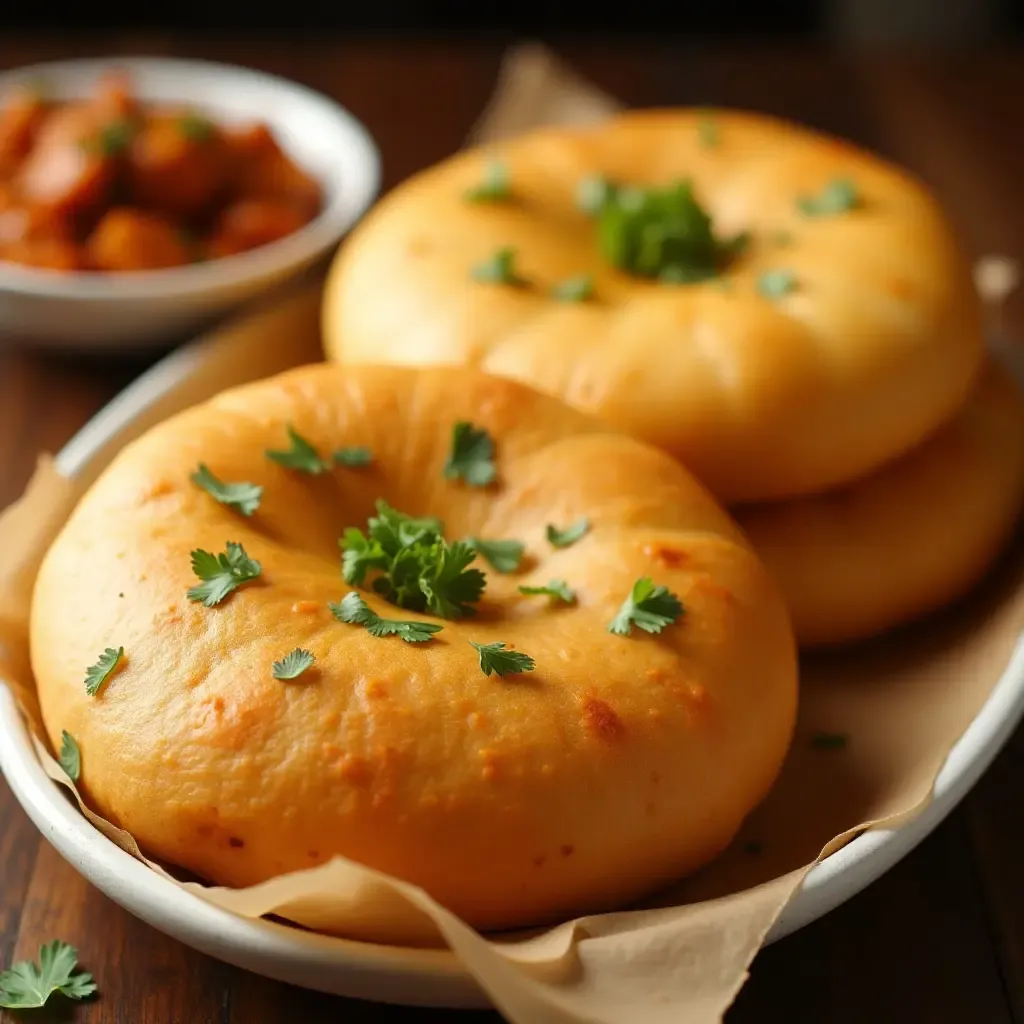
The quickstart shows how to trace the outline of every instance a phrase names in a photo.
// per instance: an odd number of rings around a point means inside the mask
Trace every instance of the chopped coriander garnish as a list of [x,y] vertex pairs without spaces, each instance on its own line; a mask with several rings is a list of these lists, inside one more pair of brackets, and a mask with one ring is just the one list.
[[329,607],[333,615],[342,622],[364,626],[370,634],[376,637],[383,637],[394,635],[409,643],[419,643],[427,641],[444,627],[437,624],[405,620],[386,619],[373,612],[357,592],[352,591],[338,603],[331,603]]
[[322,474],[331,468],[331,462],[322,458],[314,446],[295,431],[292,425],[288,424],[286,429],[290,443],[290,448],[283,450],[277,450],[269,449],[265,451],[266,457],[286,468],[300,471],[313,475]]
[[494,455],[494,443],[487,431],[466,421],[458,421],[453,426],[450,452],[444,467],[444,476],[448,479],[462,479],[471,486],[486,487],[495,480],[497,473],[493,459]]
[[181,117],[178,123],[179,131],[190,141],[202,142],[211,138],[214,132],[214,125],[209,119],[194,112],[190,112]]
[[502,284],[518,287],[524,287],[529,283],[518,274],[515,266],[516,258],[516,250],[511,247],[501,247],[491,257],[471,268],[471,277],[477,282]]
[[465,199],[472,202],[501,202],[509,199],[511,195],[509,171],[506,164],[499,160],[493,160],[487,164],[481,183],[468,189],[464,194]]
[[590,530],[590,521],[585,516],[564,528],[560,528],[551,523],[546,526],[546,536],[549,543],[556,548],[563,548],[568,547],[582,539]]
[[637,580],[631,592],[608,627],[609,632],[620,635],[628,636],[633,625],[651,634],[658,634],[667,626],[678,620],[683,611],[683,606],[677,596],[663,586],[656,586],[650,578],[645,577]]
[[479,654],[480,668],[487,677],[493,673],[502,676],[510,674],[533,671],[535,667],[534,659],[527,655],[513,650],[507,650],[505,642],[499,642],[488,644],[480,644],[470,641]]
[[814,749],[825,750],[834,750],[846,748],[848,741],[848,736],[844,734],[822,733],[817,733],[811,736],[811,745]]
[[470,544],[491,566],[496,571],[503,574],[515,572],[520,566],[526,546],[522,542],[515,540],[484,540],[477,538],[467,538],[466,543]]
[[758,293],[765,298],[772,299],[780,298],[794,290],[797,286],[796,276],[793,271],[786,269],[776,269],[762,272],[757,278],[756,287]]
[[79,1001],[93,995],[98,989],[90,973],[76,972],[77,952],[75,948],[59,940],[40,946],[38,962],[26,961],[15,963],[11,968],[0,973],[0,1007],[16,1010],[43,1007],[54,993],[59,993],[72,1000]]
[[829,216],[846,212],[860,205],[861,199],[854,183],[848,178],[836,178],[827,183],[817,196],[800,196],[797,200],[797,206],[804,215],[810,217]]
[[616,267],[639,276],[661,280],[666,283],[690,283],[715,277],[748,243],[746,233],[727,240],[715,237],[710,216],[696,199],[690,181],[681,181],[665,187],[616,186],[604,181],[600,187],[595,179],[584,188],[581,184],[581,199],[597,221],[598,244],[605,258]]
[[107,648],[99,657],[96,664],[89,667],[86,674],[85,685],[86,694],[94,697],[113,672],[124,653],[124,647],[116,648]]
[[564,580],[550,580],[545,586],[522,586],[518,588],[520,593],[527,596],[546,596],[570,604],[574,603],[576,598],[575,593]]
[[280,661],[273,662],[272,667],[273,677],[279,680],[294,680],[312,666],[315,661],[315,656],[308,650],[297,648],[288,654]]
[[193,571],[203,582],[190,588],[187,593],[189,600],[202,603],[209,608],[218,604],[237,588],[259,576],[262,570],[260,563],[249,558],[241,544],[227,541],[225,554],[214,554],[201,549],[194,550],[191,554]]
[[343,550],[343,578],[351,585],[360,586],[370,572],[377,574],[371,588],[393,604],[415,611],[428,611],[442,618],[459,618],[473,614],[485,587],[486,577],[479,569],[469,568],[478,552],[464,540],[450,543],[443,538],[443,527],[439,520],[431,518],[413,518],[393,509],[382,499],[377,504],[377,516],[369,518],[367,535],[355,528],[347,529],[340,543]]
[[119,119],[108,123],[102,126],[96,135],[83,140],[82,145],[86,150],[104,157],[112,157],[121,153],[129,146],[135,133],[135,126],[133,122],[127,119]]
[[699,143],[704,148],[713,148],[717,146],[719,141],[719,130],[717,122],[709,115],[705,115],[700,118],[697,128]]
[[614,199],[616,192],[616,187],[607,179],[599,175],[595,175],[583,179],[578,185],[576,199],[578,208],[590,216],[596,216],[610,202]]
[[373,462],[373,456],[371,450],[365,446],[347,446],[335,450],[332,457],[335,464],[351,468],[363,467],[369,465]]
[[581,274],[569,278],[553,286],[550,293],[552,297],[562,302],[582,302],[592,298],[594,291],[594,282],[591,274]]
[[204,463],[200,463],[197,470],[190,476],[190,480],[220,503],[235,509],[245,516],[250,517],[259,507],[263,491],[262,486],[247,482],[225,483],[215,476]]
[[771,236],[773,242],[780,247],[786,247],[792,244],[793,240],[793,236],[791,232],[785,229],[780,229]]
[[74,782],[79,781],[81,766],[81,756],[78,744],[74,737],[66,731],[62,731],[62,745],[58,755],[58,761],[69,778]]

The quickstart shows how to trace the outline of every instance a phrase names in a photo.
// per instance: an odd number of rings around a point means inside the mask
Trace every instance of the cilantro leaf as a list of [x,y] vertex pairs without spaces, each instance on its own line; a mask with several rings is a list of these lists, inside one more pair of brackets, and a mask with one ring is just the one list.
[[124,653],[124,647],[116,649],[107,648],[98,659],[97,663],[87,669],[85,684],[86,693],[90,696],[95,696],[114,670]]
[[763,271],[758,277],[756,283],[757,292],[763,297],[770,299],[776,299],[782,297],[797,288],[797,279],[793,271],[785,269]]
[[444,475],[446,479],[462,479],[471,486],[486,487],[496,479],[497,471],[493,460],[494,454],[494,443],[487,431],[466,421],[458,421],[453,428],[450,453],[444,467]]
[[466,543],[472,546],[491,566],[495,571],[504,574],[515,572],[520,566],[526,546],[522,542],[515,540],[484,540],[477,538],[467,538]]
[[212,473],[204,463],[200,463],[197,469],[190,477],[191,481],[220,503],[234,508],[245,516],[250,517],[259,506],[263,491],[262,486],[246,482],[224,483]]
[[66,731],[62,731],[62,745],[58,755],[58,761],[65,772],[73,782],[77,782],[80,776],[81,766],[81,758],[80,749],[74,737]]
[[272,673],[274,678],[280,680],[294,680],[312,666],[315,661],[315,656],[308,650],[296,648],[279,661],[272,662]]
[[516,249],[507,246],[499,249],[488,259],[471,267],[471,276],[473,280],[483,283],[503,284],[515,287],[524,287],[529,283],[518,274],[515,266],[516,258]]
[[579,209],[590,216],[596,216],[608,204],[614,200],[617,192],[616,186],[603,176],[593,175],[581,180],[577,188],[576,202]]
[[368,572],[374,569],[386,572],[391,565],[391,560],[379,542],[366,537],[359,529],[351,527],[346,529],[342,538],[339,542],[342,548],[343,577],[346,583],[358,585],[362,584]]
[[690,283],[715,277],[747,244],[748,238],[744,233],[728,240],[715,235],[710,215],[697,199],[690,181],[679,181],[664,187],[616,186],[602,179],[587,179],[580,187],[579,201],[596,220],[598,246],[605,259],[615,267],[636,275],[669,283]]
[[191,554],[193,571],[203,582],[190,588],[187,593],[189,600],[202,603],[209,608],[218,604],[238,587],[260,576],[262,569],[260,563],[249,558],[240,543],[227,542],[225,554],[214,554],[201,549],[194,550]]
[[594,282],[591,274],[581,274],[569,278],[555,285],[551,290],[551,296],[561,302],[582,302],[592,298],[594,291]]
[[419,582],[420,589],[426,599],[427,610],[442,618],[458,618],[475,614],[474,604],[480,600],[485,586],[485,574],[479,570],[467,568],[476,556],[475,548],[460,540],[449,545],[442,541],[432,562],[425,566]]
[[331,461],[323,459],[311,443],[296,432],[290,423],[286,428],[290,443],[290,448],[283,450],[269,449],[265,451],[266,457],[286,468],[293,469],[313,475],[322,474],[331,468]]
[[405,620],[385,619],[373,612],[357,592],[352,591],[343,598],[341,602],[329,604],[332,614],[340,621],[351,624],[362,625],[375,637],[394,635],[409,643],[420,643],[430,640],[434,634],[440,631],[443,627],[437,624]]
[[114,157],[126,150],[130,144],[136,132],[136,125],[129,119],[123,118],[108,122],[101,127],[95,136],[90,136],[82,141],[81,146],[87,152],[96,154],[102,157]]
[[367,466],[373,462],[373,455],[370,449],[364,446],[347,446],[335,450],[332,456],[333,461],[336,465],[340,465],[352,468]]
[[663,586],[656,586],[650,578],[645,577],[637,580],[631,592],[608,627],[609,632],[620,635],[628,636],[633,625],[651,634],[658,634],[668,625],[676,621],[683,612],[683,607],[677,596]]
[[513,650],[507,650],[505,642],[498,642],[487,644],[480,644],[470,641],[473,647],[478,651],[480,667],[486,677],[493,673],[501,676],[532,671],[536,668],[534,659],[527,655]]
[[820,193],[814,196],[800,196],[797,200],[798,209],[807,217],[831,216],[850,211],[860,205],[861,198],[852,180],[848,178],[835,178],[825,185]]
[[508,200],[511,196],[510,177],[507,165],[499,160],[492,160],[487,166],[481,183],[467,190],[464,194],[464,198],[471,202],[499,202]]
[[584,517],[564,528],[560,528],[551,523],[546,526],[546,536],[549,543],[556,548],[565,548],[577,542],[590,531],[590,521]]
[[546,586],[519,586],[519,592],[526,596],[545,595],[568,604],[574,603],[576,599],[575,593],[564,580],[550,580]]
[[58,992],[73,1000],[82,1000],[94,994],[98,989],[90,974],[82,972],[76,973],[77,955],[75,948],[57,939],[40,947],[38,965],[31,961],[21,961],[0,974],[0,1007],[15,1009],[39,1008],[46,1004],[51,995]]
[[207,118],[194,112],[188,112],[178,120],[178,128],[182,135],[191,141],[200,142],[206,141],[214,135],[214,124]]
[[718,123],[709,115],[704,115],[698,122],[697,128],[699,144],[704,148],[708,149],[717,147],[720,139]]
[[473,614],[475,610],[471,605],[479,600],[485,586],[485,574],[479,570],[467,568],[477,555],[476,549],[467,541],[448,543],[443,536],[443,524],[434,517],[415,518],[397,511],[380,499],[377,503],[378,514],[368,520],[368,535],[355,528],[348,528],[340,542],[343,550],[343,577],[348,584],[360,586],[371,572],[379,573],[372,582],[372,589],[394,604],[415,611],[429,611],[441,617],[456,618]]

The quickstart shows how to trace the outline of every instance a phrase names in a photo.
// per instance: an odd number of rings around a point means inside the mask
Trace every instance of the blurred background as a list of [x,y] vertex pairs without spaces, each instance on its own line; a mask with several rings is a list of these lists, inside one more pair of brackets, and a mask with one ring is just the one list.
[[570,33],[574,36],[612,33],[642,35],[670,30],[684,37],[746,40],[799,39],[845,45],[974,46],[1020,38],[1024,27],[1024,4],[1018,0],[716,0],[710,2],[630,4],[575,0],[511,0],[507,2],[474,3],[469,0],[380,0],[359,4],[336,0],[290,0],[285,4],[259,4],[237,0],[192,0],[127,7],[123,0],[94,0],[89,4],[60,0],[43,5],[9,2],[0,12],[0,32],[19,28],[52,32],[121,29],[161,29],[194,32],[225,31],[241,34],[259,32],[292,33],[330,30],[406,36],[463,33],[538,35]]

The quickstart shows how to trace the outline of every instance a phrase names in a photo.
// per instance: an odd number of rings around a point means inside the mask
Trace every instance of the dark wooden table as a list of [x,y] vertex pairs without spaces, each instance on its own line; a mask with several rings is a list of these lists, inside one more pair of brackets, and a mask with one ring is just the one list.
[[[1024,1020],[1024,735],[1019,733],[976,789],[930,840],[876,884],[832,914],[762,953],[729,1019],[730,1024],[752,1021],[996,1024]],[[947,205],[972,255],[1000,252],[1024,259],[1024,53],[1010,52],[952,56],[847,57],[781,49],[707,52],[699,47],[659,43],[647,46],[569,45],[558,47],[579,70],[632,105],[715,103],[749,106],[836,131],[901,161],[928,180]],[[74,1021],[143,1024],[277,1024],[284,1021],[421,1022],[448,1020],[448,1011],[417,1011],[345,1001],[277,984],[207,958],[149,928],[113,904],[67,866],[37,832],[0,780],[0,965],[35,955],[40,943],[58,936],[78,946],[82,961],[101,983],[102,999],[74,1011]],[[198,56],[256,66],[305,83],[343,102],[371,128],[383,152],[386,187],[457,148],[495,82],[499,45],[462,45],[189,39],[110,36],[90,40],[0,39],[0,67],[78,55],[136,52]],[[87,361],[10,348],[0,338],[0,506],[19,495],[40,451],[57,449],[99,408],[148,364],[137,357]],[[1024,339],[1024,300],[1019,296],[1008,303],[1002,325],[1012,338]],[[497,1022],[496,1014],[462,1014],[460,1020]]]

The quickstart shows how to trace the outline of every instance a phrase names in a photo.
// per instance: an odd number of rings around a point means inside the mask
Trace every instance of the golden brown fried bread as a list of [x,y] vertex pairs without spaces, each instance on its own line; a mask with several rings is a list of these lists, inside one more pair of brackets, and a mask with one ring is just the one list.
[[[160,425],[121,452],[81,501],[44,561],[34,594],[30,645],[46,727],[56,745],[65,729],[81,746],[81,788],[94,809],[134,834],[147,853],[229,886],[242,886],[343,855],[417,883],[478,927],[507,927],[620,904],[704,864],[725,846],[776,777],[790,739],[796,704],[795,646],[781,595],[735,525],[672,458],[518,384],[465,369],[341,368],[322,364],[233,390]],[[346,596],[338,541],[347,527],[364,527],[379,498],[408,515],[442,517],[447,538],[517,539],[527,547],[520,571],[488,574],[476,615],[455,620],[393,607],[364,580],[360,597],[377,615],[443,626],[427,643],[410,643],[335,619],[329,606]],[[227,542],[239,543],[263,571],[210,608],[189,599],[192,550],[224,553]],[[612,635],[607,628],[638,579],[645,577],[679,597],[685,610],[659,634]],[[492,440],[496,481],[480,487],[444,475],[456,421],[470,421]],[[323,457],[340,448],[369,447],[373,463],[304,472],[268,460],[265,451],[288,449],[287,424]],[[221,482],[262,486],[258,507],[249,518],[189,480],[200,462]],[[486,676],[472,643],[505,643],[535,660],[535,671]],[[271,666],[297,647],[313,653],[316,664],[291,682],[275,678]],[[82,681],[101,651],[125,649],[94,697]],[[576,591],[572,604],[518,591],[556,579]],[[562,529],[586,517],[589,531],[559,548],[547,539],[548,523]]]
[[1024,503],[1024,406],[1020,386],[1008,371],[993,362],[965,410],[923,446],[867,478],[827,494],[738,511],[740,521],[787,596],[799,641],[806,646],[847,642],[878,633],[929,612],[963,594],[980,578],[1009,538]]
[[[530,384],[675,454],[725,502],[771,499],[815,491],[853,479],[909,449],[951,416],[968,396],[982,358],[978,308],[969,272],[941,210],[922,186],[903,172],[852,145],[784,122],[738,112],[670,110],[626,114],[596,128],[546,130],[455,156],[398,187],[372,211],[339,252],[328,285],[323,320],[328,355],[348,365],[368,362],[468,364]],[[672,222],[654,212],[620,270],[604,240],[623,241],[630,204],[643,203],[634,186],[667,186],[687,179],[719,242],[715,267],[687,262],[687,246],[708,241],[701,210],[679,200]],[[595,175],[633,187],[606,218],[579,209],[578,186]],[[579,302],[571,284],[588,274],[593,294]],[[646,275],[656,271],[671,278],[705,277],[689,283],[666,283]],[[677,231],[675,266],[662,240]]]

